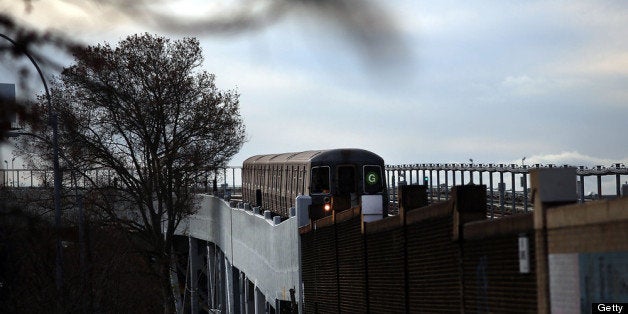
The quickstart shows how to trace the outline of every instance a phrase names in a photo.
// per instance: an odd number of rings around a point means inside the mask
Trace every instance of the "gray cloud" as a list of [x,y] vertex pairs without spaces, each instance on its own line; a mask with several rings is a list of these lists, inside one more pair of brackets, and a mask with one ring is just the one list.
[[[628,41],[624,33],[628,26],[627,7],[616,2],[581,1],[525,2],[516,1],[461,3],[457,1],[392,1],[362,6],[352,1],[314,1],[238,2],[219,12],[233,12],[225,17],[209,19],[201,14],[187,19],[166,15],[158,5],[166,1],[139,2],[124,10],[117,6],[125,1],[98,2],[100,7],[83,6],[78,17],[95,7],[97,25],[108,35],[84,35],[92,43],[138,31],[174,31],[200,37],[205,50],[207,70],[216,74],[222,89],[237,86],[242,95],[242,112],[252,137],[234,163],[256,153],[346,146],[367,147],[381,154],[391,163],[466,161],[470,158],[487,163],[520,159],[524,156],[551,156],[572,152],[603,161],[625,160],[628,155],[624,138],[628,128],[623,120],[628,116],[628,54]],[[386,61],[380,64],[400,66],[405,69],[386,76],[363,64],[378,63],[373,58]],[[30,16],[37,16],[39,8],[47,8],[45,2],[36,2]],[[406,51],[417,52],[416,60],[403,59]],[[380,8],[388,18],[378,22]],[[249,3],[256,5],[245,10],[240,5]],[[582,157],[573,162],[595,162]],[[75,5],[82,1],[74,0],[63,3]],[[157,26],[162,16],[167,23]],[[61,14],[61,7],[52,11]],[[87,22],[77,18],[69,21]]]

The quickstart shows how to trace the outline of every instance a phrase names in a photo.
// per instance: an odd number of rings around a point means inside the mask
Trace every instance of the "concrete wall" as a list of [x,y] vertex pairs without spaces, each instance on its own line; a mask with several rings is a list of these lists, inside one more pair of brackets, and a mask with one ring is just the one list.
[[591,303],[599,302],[613,303],[618,302],[628,302],[628,197],[609,201],[598,201],[589,203],[548,208],[546,212],[547,232],[550,308],[551,312],[585,312],[590,310]]
[[537,286],[537,309],[539,313],[558,313],[589,312],[595,302],[613,303],[628,302],[628,237],[628,197],[607,201],[598,201],[582,204],[576,204],[575,188],[576,168],[553,169],[536,169],[531,172],[531,186],[534,199],[534,222],[535,234]]
[[[358,209],[346,217],[345,212],[319,220],[307,227],[301,228],[304,294],[303,313],[310,313],[383,313],[460,312],[462,306],[463,272],[463,232],[462,225],[471,221],[486,218],[485,191],[484,186],[458,186],[451,200],[421,208],[402,208],[413,202],[401,202],[400,215],[373,222],[365,222]],[[495,277],[492,272],[486,271],[488,279]],[[518,231],[508,229],[508,233],[515,233],[515,239]],[[493,269],[500,272],[499,266]],[[476,274],[475,266],[471,272]]]
[[533,313],[537,312],[536,277],[534,264],[536,260],[534,236],[533,218],[532,213],[515,215],[497,220],[472,222],[464,225],[464,240],[462,244],[463,266],[462,274],[464,311],[474,313],[504,313],[508,312]]
[[[361,224],[359,212],[346,220],[341,218],[320,220],[301,230],[303,249],[304,312],[373,312],[451,312],[588,313],[593,302],[628,302],[628,198],[571,205],[577,199],[569,194],[574,191],[575,175],[556,173],[545,174],[543,183],[534,174],[535,212],[487,221],[485,208],[475,207],[483,203],[482,189],[471,186],[457,187],[453,200],[426,207],[399,211],[407,215],[387,218],[377,222]],[[550,191],[565,188],[555,194]]]
[[290,289],[296,289],[296,296],[300,295],[299,275],[298,234],[297,221],[296,217],[292,217],[277,225],[260,215],[256,215],[251,211],[231,208],[227,202],[213,196],[201,195],[198,212],[181,223],[177,233],[214,243],[224,252],[225,256],[233,266],[245,273],[247,277],[266,297],[269,302],[275,299],[290,301]]

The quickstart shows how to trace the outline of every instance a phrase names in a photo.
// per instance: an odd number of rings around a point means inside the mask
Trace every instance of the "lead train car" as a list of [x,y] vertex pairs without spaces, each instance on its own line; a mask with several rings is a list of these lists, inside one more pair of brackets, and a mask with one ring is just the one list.
[[314,220],[330,215],[333,210],[337,212],[360,205],[362,195],[381,195],[383,215],[386,216],[387,202],[386,189],[383,178],[384,162],[381,157],[371,152],[360,149],[330,149],[278,154],[258,155],[244,160],[242,173],[243,189],[243,201],[247,203],[261,207],[283,217],[289,217],[289,208],[295,206],[295,198],[299,195],[309,195],[313,198],[310,208],[310,218]]

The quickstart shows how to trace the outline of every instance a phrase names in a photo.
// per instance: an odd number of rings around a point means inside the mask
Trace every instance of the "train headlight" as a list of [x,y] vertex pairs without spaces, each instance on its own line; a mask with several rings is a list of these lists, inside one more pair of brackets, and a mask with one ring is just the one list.
[[325,197],[324,199],[324,203],[323,207],[325,211],[330,211],[331,209],[331,201],[329,197]]

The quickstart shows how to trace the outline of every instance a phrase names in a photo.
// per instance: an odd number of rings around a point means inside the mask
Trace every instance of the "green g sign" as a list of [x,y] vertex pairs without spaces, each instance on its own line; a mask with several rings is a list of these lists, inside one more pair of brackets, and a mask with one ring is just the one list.
[[365,165],[363,170],[364,190],[365,194],[373,194],[382,192],[383,187],[382,182],[381,167],[374,165]]
[[379,177],[377,173],[373,171],[369,172],[368,172],[366,176],[366,183],[370,185],[377,184],[379,180]]

